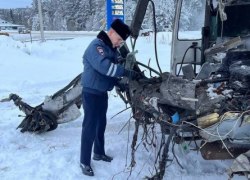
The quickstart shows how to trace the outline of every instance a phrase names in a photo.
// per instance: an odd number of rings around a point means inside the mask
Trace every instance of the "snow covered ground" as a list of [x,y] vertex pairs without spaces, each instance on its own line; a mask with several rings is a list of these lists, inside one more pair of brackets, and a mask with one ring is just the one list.
[[[28,180],[32,179],[37,180],[54,180],[107,179],[115,179],[119,180],[128,179],[142,179],[146,176],[150,176],[154,169],[154,160],[156,153],[153,147],[147,146],[148,151],[141,144],[136,153],[136,165],[131,174],[129,173],[130,155],[131,152],[130,147],[134,129],[133,120],[119,133],[132,114],[129,110],[122,113],[111,119],[112,116],[124,109],[126,106],[113,90],[109,95],[108,123],[106,131],[106,153],[114,157],[114,160],[110,163],[92,161],[92,166],[95,173],[95,177],[87,177],[83,175],[79,166],[81,127],[83,115],[75,121],[59,125],[56,130],[42,134],[22,133],[16,128],[23,118],[17,115],[23,115],[15,105],[11,102],[0,103],[0,180]],[[5,98],[11,93],[15,93],[22,97],[24,101],[33,106],[40,104],[46,95],[51,95],[66,85],[76,76],[82,72],[82,55],[85,49],[94,36],[87,35],[87,36],[64,41],[60,40],[48,41],[41,43],[37,42],[29,43],[22,43],[14,40],[10,37],[0,36],[0,99]],[[219,161],[204,161],[198,152],[192,152],[184,153],[181,148],[176,146],[176,154],[184,169],[182,169],[175,160],[166,170],[164,179],[187,179],[193,180],[224,179],[228,178],[226,171],[229,167],[232,161],[231,160]],[[154,59],[153,37],[140,37],[137,41],[136,49],[140,52],[136,55],[138,60],[146,64],[151,57],[151,63],[153,68],[157,69]],[[171,34],[164,33],[158,35],[158,53],[161,66],[163,71],[169,71]],[[140,137],[142,137],[142,129],[140,129]],[[156,138],[160,139],[160,132]],[[242,177],[237,177],[233,179],[242,179]]]

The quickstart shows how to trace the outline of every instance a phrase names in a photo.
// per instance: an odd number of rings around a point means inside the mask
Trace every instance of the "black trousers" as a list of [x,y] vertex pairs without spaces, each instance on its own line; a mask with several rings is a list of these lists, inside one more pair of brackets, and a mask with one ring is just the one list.
[[105,154],[104,143],[105,145],[104,135],[106,127],[106,116],[108,105],[108,97],[107,93],[100,95],[83,92],[82,95],[83,104],[84,112],[84,117],[82,126],[81,147],[80,162],[85,165],[90,165],[92,148],[94,142],[94,153],[96,154],[103,155]]

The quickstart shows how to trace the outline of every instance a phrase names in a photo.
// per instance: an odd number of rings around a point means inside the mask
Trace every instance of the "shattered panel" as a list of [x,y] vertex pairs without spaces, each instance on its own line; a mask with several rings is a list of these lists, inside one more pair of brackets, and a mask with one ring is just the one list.
[[190,110],[195,110],[196,108],[196,102],[197,100],[195,96],[195,89],[196,85],[194,82],[184,79],[176,77],[168,73],[166,73],[162,74],[162,76],[163,81],[160,87],[160,91],[162,95],[162,98],[159,103],[166,104],[177,107]]

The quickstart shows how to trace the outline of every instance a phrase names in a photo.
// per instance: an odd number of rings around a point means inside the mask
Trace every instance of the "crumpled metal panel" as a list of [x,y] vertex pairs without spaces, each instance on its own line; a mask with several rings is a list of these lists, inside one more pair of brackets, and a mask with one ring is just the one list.
[[250,179],[250,160],[249,162],[250,156],[250,150],[238,156],[234,161],[232,165],[228,171],[228,173],[230,177],[230,179],[232,178],[235,173],[239,174],[239,173],[244,175],[248,178],[246,179]]
[[162,98],[159,103],[171,105],[172,106],[190,110],[196,110],[196,104],[197,98],[196,100],[195,93],[196,85],[194,82],[184,79],[174,76],[169,73],[163,73],[162,76],[162,83],[160,87],[160,91],[162,95]]

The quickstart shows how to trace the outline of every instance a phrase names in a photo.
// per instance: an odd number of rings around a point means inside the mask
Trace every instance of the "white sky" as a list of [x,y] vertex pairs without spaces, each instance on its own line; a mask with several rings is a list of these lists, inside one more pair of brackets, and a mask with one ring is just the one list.
[[0,9],[16,8],[23,8],[29,6],[31,6],[32,0],[0,0]]

